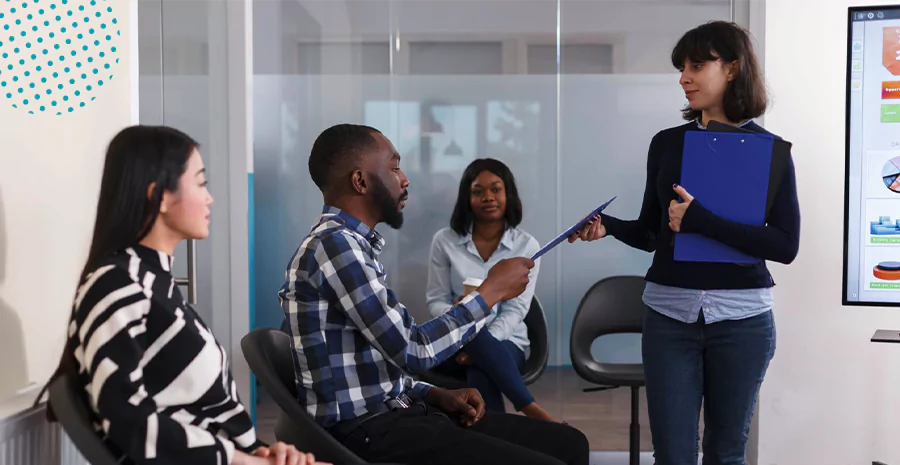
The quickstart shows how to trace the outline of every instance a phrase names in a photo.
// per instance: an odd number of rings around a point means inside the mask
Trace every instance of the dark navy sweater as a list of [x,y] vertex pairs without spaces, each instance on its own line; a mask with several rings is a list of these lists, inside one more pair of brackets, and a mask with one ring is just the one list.
[[[655,135],[650,144],[647,166],[647,178],[640,215],[636,220],[625,221],[604,214],[601,219],[609,235],[632,247],[650,252],[655,252],[652,264],[646,276],[647,281],[663,285],[692,289],[747,289],[772,287],[774,282],[765,264],[766,260],[788,264],[793,261],[799,251],[800,217],[793,161],[789,162],[765,226],[748,225],[726,219],[711,212],[702,205],[703,199],[695,198],[687,209],[681,223],[681,232],[698,233],[723,243],[747,254],[765,260],[752,266],[726,263],[676,262],[673,258],[674,232],[669,228],[668,209],[671,200],[678,199],[672,184],[680,183],[684,138],[686,131],[702,130],[695,121],[684,125],[664,130]],[[759,133],[769,133],[753,121],[742,128]]]

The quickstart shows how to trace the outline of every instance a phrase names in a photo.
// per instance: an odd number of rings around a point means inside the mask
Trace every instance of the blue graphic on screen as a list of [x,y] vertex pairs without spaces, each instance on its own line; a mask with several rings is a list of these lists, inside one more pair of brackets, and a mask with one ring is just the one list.
[[900,219],[892,221],[890,216],[879,216],[878,221],[870,221],[870,235],[900,235]]

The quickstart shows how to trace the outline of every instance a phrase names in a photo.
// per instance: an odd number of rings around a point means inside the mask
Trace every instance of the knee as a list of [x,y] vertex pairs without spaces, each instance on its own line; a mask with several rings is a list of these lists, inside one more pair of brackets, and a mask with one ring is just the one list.
[[589,465],[590,443],[586,436],[579,430],[568,425],[561,425],[559,446],[561,451],[565,451],[568,457],[567,465]]
[[487,350],[494,345],[499,344],[499,341],[486,329],[482,329],[469,343],[464,346],[463,350],[470,352],[480,350]]

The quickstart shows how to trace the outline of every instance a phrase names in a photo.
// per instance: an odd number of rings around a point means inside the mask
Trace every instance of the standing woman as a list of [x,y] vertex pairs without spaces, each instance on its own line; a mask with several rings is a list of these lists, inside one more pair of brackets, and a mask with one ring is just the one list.
[[79,393],[90,407],[100,436],[122,464],[205,465],[311,465],[315,459],[281,442],[269,448],[257,439],[250,416],[240,402],[225,350],[181,295],[171,273],[175,248],[182,240],[207,238],[212,197],[208,192],[204,166],[196,142],[182,132],[166,127],[135,126],[124,129],[112,139],[107,151],[92,242],[74,301],[67,342],[56,376],[64,372],[84,388]]
[[[671,57],[673,66],[681,72],[680,82],[689,104],[682,111],[686,124],[659,132],[650,142],[646,184],[639,218],[627,222],[603,214],[570,239],[591,241],[610,235],[632,247],[655,253],[642,299],[651,310],[646,313],[642,345],[650,422],[657,465],[697,465],[698,421],[702,403],[704,410],[703,458],[706,465],[744,464],[746,444],[759,389],[775,349],[772,288],[775,284],[764,262],[768,260],[788,264],[796,257],[799,245],[800,217],[793,163],[789,162],[765,226],[744,225],[715,215],[679,185],[685,132],[705,130],[709,121],[718,121],[759,133],[768,133],[752,120],[764,114],[767,103],[766,90],[749,34],[733,23],[711,22],[686,33],[675,46]],[[680,232],[702,234],[762,260],[754,266],[722,263],[676,262],[673,258],[674,234]]]

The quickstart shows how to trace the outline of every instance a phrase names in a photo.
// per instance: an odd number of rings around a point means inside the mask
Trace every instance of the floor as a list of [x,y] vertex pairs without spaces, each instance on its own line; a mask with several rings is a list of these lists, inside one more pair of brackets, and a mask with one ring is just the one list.
[[[569,368],[548,368],[539,380],[529,387],[537,402],[553,415],[579,429],[587,436],[594,452],[592,462],[596,464],[610,465],[627,464],[628,459],[630,412],[630,390],[626,388],[595,392],[583,392],[590,384],[582,380]],[[262,393],[260,397],[257,413],[258,427],[260,438],[265,441],[274,441],[273,430],[277,415],[277,406]],[[642,388],[640,402],[641,451],[653,451],[647,415],[646,400]],[[640,464],[645,465],[653,463],[652,453],[644,453]]]

